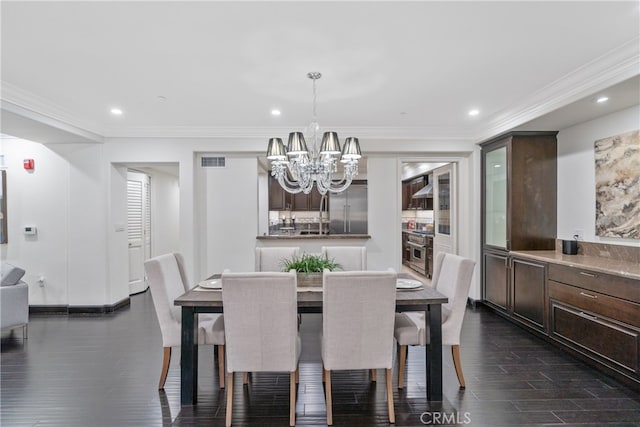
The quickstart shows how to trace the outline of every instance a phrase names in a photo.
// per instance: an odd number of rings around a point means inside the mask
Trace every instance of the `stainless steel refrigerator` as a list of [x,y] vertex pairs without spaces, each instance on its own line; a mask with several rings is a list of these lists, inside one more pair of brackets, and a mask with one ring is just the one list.
[[329,234],[368,234],[367,199],[367,185],[365,180],[364,182],[352,183],[348,189],[341,193],[335,194],[332,193],[329,198],[329,217],[330,221]]

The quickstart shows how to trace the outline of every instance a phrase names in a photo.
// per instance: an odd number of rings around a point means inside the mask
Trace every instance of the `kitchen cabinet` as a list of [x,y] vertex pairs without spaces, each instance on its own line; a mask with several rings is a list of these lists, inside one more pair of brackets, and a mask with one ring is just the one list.
[[403,181],[402,184],[402,210],[409,210],[411,207],[411,195],[412,197],[411,188],[411,183],[407,181]]
[[427,210],[433,210],[433,197],[423,198],[412,198],[413,195],[428,184],[429,178],[427,175],[417,177],[402,182],[402,210],[420,209]]
[[268,185],[269,201],[269,210],[291,210],[292,204],[292,195],[284,190],[273,176],[269,175]]
[[515,257],[511,257],[510,269],[511,275],[511,287],[510,291],[511,301],[511,313],[515,319],[541,331],[546,333],[546,270],[547,266],[546,263],[541,263]]
[[408,266],[410,262],[411,250],[411,248],[408,243],[408,235],[409,233],[403,230],[402,235],[402,264]]
[[483,272],[484,294],[484,300],[492,305],[506,312],[508,309],[508,298],[509,294],[508,285],[508,267],[509,259],[507,254],[500,252],[484,251],[483,256]]
[[[282,210],[305,211],[319,211],[322,197],[315,186],[308,195],[301,192],[296,194],[292,194],[285,191],[279,184],[276,179],[269,175],[269,210]],[[329,195],[327,194],[327,203],[324,209],[326,212],[328,209],[328,201]]]
[[[519,263],[520,271],[515,277],[510,269],[509,250],[555,250],[557,203],[557,151],[556,132],[523,132],[509,133],[482,143],[482,180],[481,185],[483,270],[482,274],[484,299],[490,306],[539,325],[544,325],[544,316],[540,317],[539,302],[535,314],[530,311],[531,298],[539,299],[540,290],[530,291],[524,283],[532,279],[526,276],[535,272],[526,266]],[[513,302],[516,290],[526,301],[520,300],[515,314]],[[513,279],[519,279],[523,285],[514,289]]]
[[621,374],[640,383],[640,281],[628,278],[605,274],[580,268],[551,264],[549,268],[548,279],[550,336],[588,359],[608,367]]

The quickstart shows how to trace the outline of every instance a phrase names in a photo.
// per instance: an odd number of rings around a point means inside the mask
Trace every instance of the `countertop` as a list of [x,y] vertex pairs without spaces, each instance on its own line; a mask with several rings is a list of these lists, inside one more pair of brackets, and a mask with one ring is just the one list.
[[259,240],[329,240],[340,239],[344,240],[353,239],[369,239],[372,237],[367,234],[334,234],[312,235],[314,234],[306,235],[295,235],[271,235],[257,236],[256,239]]
[[549,250],[544,251],[538,250],[530,251],[510,251],[511,255],[552,263],[558,264],[595,271],[602,273],[615,275],[640,280],[640,264],[628,261],[615,260],[610,258],[581,255],[566,255],[561,252]]

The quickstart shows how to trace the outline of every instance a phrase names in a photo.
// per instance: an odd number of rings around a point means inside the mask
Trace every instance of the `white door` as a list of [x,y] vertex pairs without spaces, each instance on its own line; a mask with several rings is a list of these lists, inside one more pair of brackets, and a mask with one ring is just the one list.
[[144,261],[150,257],[150,204],[149,177],[142,173],[129,171],[127,175],[127,221],[128,241],[129,263],[129,283],[130,295],[144,291],[148,288],[144,273]]
[[456,232],[457,228],[456,213],[457,196],[456,191],[456,163],[451,163],[433,170],[433,197],[434,219],[434,232],[433,257],[434,263],[438,252],[457,253],[457,239]]

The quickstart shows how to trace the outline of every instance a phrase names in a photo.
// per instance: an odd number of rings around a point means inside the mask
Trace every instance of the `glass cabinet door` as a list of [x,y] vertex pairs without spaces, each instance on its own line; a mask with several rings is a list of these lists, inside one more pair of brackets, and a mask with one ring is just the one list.
[[485,203],[485,244],[507,249],[507,147],[505,146],[487,152],[484,157]]

